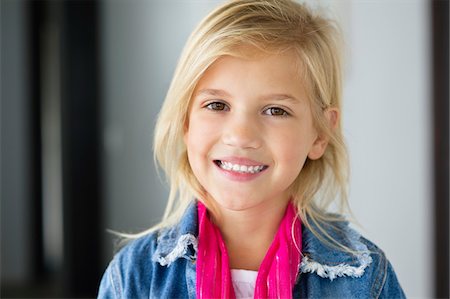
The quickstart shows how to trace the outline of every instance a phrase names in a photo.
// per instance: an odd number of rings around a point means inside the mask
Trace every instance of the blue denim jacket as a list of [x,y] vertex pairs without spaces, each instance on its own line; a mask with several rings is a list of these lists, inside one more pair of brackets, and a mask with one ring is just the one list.
[[[102,279],[97,298],[196,298],[196,260],[198,227],[197,222],[197,208],[194,204],[189,207],[179,223],[173,227],[149,234],[133,241],[123,248],[114,258],[109,265]],[[302,259],[299,278],[294,288],[293,293],[294,298],[405,298],[391,265],[381,250],[372,243],[359,235],[345,223],[340,223],[338,229],[327,228],[327,232],[335,239],[358,253],[352,254],[324,245],[311,231],[303,226],[302,245]]]

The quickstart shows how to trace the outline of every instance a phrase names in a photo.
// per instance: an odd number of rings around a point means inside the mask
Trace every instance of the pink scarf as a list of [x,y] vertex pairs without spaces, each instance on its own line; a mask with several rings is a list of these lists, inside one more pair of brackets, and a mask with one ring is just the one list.
[[[300,253],[302,241],[301,238],[301,226],[300,221],[296,215],[293,205],[289,203],[277,233],[266,255],[261,264],[256,281],[255,292],[254,298],[292,298],[292,290],[297,278],[301,258]],[[197,275],[197,284],[196,288],[197,294],[197,298],[203,299],[210,298],[235,298],[231,277],[231,272],[229,268],[229,261],[226,247],[219,230],[209,219],[206,207],[198,201],[199,237],[198,252],[196,269]]]

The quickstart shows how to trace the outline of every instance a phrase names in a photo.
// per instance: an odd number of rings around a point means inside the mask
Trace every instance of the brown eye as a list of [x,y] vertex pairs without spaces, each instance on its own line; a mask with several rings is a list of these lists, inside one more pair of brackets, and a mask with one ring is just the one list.
[[218,111],[222,111],[227,109],[227,108],[226,104],[225,104],[221,102],[214,102],[209,104],[205,107],[211,110]]
[[272,107],[267,109],[266,109],[264,114],[268,115],[277,116],[286,116],[290,115],[283,109],[278,107]]

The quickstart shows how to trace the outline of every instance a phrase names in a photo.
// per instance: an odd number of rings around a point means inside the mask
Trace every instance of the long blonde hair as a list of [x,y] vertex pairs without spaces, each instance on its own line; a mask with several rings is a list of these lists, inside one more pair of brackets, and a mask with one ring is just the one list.
[[334,22],[320,15],[315,14],[304,5],[288,0],[239,0],[228,2],[214,10],[198,25],[189,38],[181,56],[168,92],[157,121],[154,139],[154,159],[164,171],[170,188],[169,198],[162,222],[145,233],[174,223],[179,220],[188,205],[196,198],[203,199],[206,193],[194,175],[189,164],[186,147],[183,141],[183,136],[191,98],[197,83],[209,66],[223,55],[242,56],[242,46],[249,47],[268,53],[278,53],[285,50],[293,50],[298,55],[304,82],[308,85],[314,123],[319,132],[329,138],[328,146],[323,156],[317,160],[307,160],[299,175],[291,187],[293,201],[304,224],[311,228],[316,227],[323,232],[320,223],[336,219],[325,212],[331,203],[335,202],[343,209],[347,208],[347,191],[348,169],[347,152],[343,139],[340,121],[335,129],[331,129],[324,115],[324,109],[331,108],[341,109],[342,76],[341,72],[340,33]]

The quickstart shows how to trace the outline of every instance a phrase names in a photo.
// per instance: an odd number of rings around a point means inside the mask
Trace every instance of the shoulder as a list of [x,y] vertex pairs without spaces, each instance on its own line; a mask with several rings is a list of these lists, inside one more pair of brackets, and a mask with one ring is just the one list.
[[303,257],[300,270],[309,285],[321,285],[322,291],[321,295],[326,296],[326,289],[335,292],[345,292],[341,294],[350,297],[363,297],[367,296],[376,298],[383,297],[405,297],[393,270],[383,251],[375,244],[362,236],[345,221],[337,221],[330,223],[321,223],[320,228],[316,225],[311,226],[315,233],[310,229],[304,226],[303,233]]
[[147,281],[146,276],[151,275],[152,269],[150,261],[156,247],[157,233],[152,233],[131,241],[118,252],[108,266],[104,274],[100,285],[98,297],[103,298],[137,297],[141,295],[140,290],[145,289]]
[[177,223],[171,226],[161,228],[135,239],[129,241],[114,257],[113,262],[119,263],[124,267],[131,265],[136,269],[136,265],[140,265],[152,262],[155,262],[163,266],[169,265],[177,259],[182,258],[190,259],[194,257],[197,249],[197,217],[196,204],[188,206],[183,216]]
[[[167,297],[169,289],[163,289],[165,277],[176,275],[180,277],[184,275],[187,261],[194,260],[196,256],[197,244],[196,232],[197,228],[196,214],[196,209],[190,206],[177,224],[154,231],[136,239],[130,241],[116,254],[106,270],[101,281],[98,298],[132,298],[149,297],[154,298],[163,297]],[[178,289],[170,286],[172,293],[176,298],[176,295],[185,290],[178,286]]]
[[136,269],[136,267],[142,266],[149,262],[157,248],[158,230],[135,239],[128,240],[125,246],[118,251],[111,262],[120,265],[121,270],[125,271],[128,269]]
[[366,244],[367,246],[373,261],[371,265],[367,268],[368,277],[372,277],[373,284],[372,293],[378,297],[376,298],[404,298],[406,297],[397,277],[392,265],[386,256],[383,250],[381,249],[375,244],[361,235],[360,240]]

